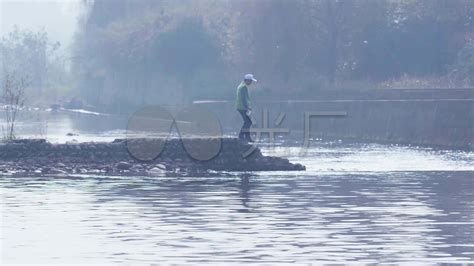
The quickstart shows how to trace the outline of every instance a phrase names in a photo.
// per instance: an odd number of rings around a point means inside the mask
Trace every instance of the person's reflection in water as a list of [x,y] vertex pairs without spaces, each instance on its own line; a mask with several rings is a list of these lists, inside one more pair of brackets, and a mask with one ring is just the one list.
[[249,196],[250,184],[250,180],[249,180],[251,176],[250,174],[244,174],[239,178],[241,179],[240,184],[240,198],[242,202],[243,208],[237,210],[240,212],[250,212],[249,208],[248,203],[250,200]]

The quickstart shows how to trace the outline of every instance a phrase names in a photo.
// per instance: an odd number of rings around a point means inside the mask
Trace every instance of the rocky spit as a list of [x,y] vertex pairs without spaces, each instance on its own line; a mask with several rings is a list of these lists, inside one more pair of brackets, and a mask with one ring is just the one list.
[[[0,144],[0,175],[37,176],[63,176],[95,174],[100,175],[157,176],[220,175],[235,172],[260,171],[297,171],[306,170],[303,165],[290,163],[287,159],[276,157],[264,156],[258,148],[252,149],[251,144],[243,143],[233,138],[207,139],[179,139],[136,139],[132,140],[118,139],[110,143],[98,142],[56,144],[50,143],[43,139],[26,139],[9,141]],[[253,151],[247,156],[248,151]]]

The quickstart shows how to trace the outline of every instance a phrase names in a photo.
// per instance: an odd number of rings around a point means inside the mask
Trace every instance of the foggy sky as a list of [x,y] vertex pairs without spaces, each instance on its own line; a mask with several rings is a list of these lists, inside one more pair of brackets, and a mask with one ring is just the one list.
[[55,42],[60,41],[62,51],[67,51],[72,42],[72,38],[75,32],[77,24],[77,19],[81,9],[81,0],[0,0],[0,36],[7,34],[13,29],[14,25],[18,25],[21,29],[29,29],[35,31],[39,30],[43,28],[47,31],[50,41]]

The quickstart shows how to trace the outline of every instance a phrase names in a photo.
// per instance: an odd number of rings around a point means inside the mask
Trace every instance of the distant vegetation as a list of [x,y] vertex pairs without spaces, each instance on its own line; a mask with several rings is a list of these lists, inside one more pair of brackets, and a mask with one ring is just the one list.
[[42,32],[15,31],[1,42],[3,66],[9,68],[13,66],[27,72],[32,79],[32,87],[38,95],[50,95],[48,99],[55,99],[69,91],[70,96],[78,96],[90,105],[120,111],[146,104],[164,104],[187,103],[197,99],[224,99],[233,97],[236,84],[245,73],[254,73],[259,80],[257,96],[283,99],[315,96],[318,90],[335,89],[409,87],[468,87],[474,85],[474,1],[469,0],[200,0],[97,0],[83,2],[88,12],[80,19],[71,60],[72,68],[69,73],[54,52],[55,47]]
[[2,141],[10,141],[16,138],[16,126],[17,120],[20,114],[24,107],[26,95],[25,94],[25,90],[28,86],[28,82],[26,77],[22,77],[15,74],[10,74],[8,73],[3,76],[2,92],[1,97],[1,101],[4,105],[2,107],[5,117],[4,125],[2,125]]
[[57,53],[60,43],[51,41],[48,37],[46,31],[40,30],[35,32],[27,29],[22,29],[15,27],[12,32],[0,39],[0,81],[3,85],[10,79],[28,79],[28,86],[24,88],[25,94],[28,94],[30,100],[29,104],[35,105],[46,102],[51,103],[57,100],[62,96],[66,95],[68,91],[72,88],[71,78],[65,62],[65,56]]

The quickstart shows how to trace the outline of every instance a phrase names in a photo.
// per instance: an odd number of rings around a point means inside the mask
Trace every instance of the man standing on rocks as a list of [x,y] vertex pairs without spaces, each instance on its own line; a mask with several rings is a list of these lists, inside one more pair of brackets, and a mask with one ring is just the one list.
[[240,140],[249,142],[253,142],[250,136],[250,129],[252,122],[250,117],[251,111],[251,103],[248,88],[252,83],[257,81],[252,74],[246,74],[243,80],[240,84],[237,89],[236,96],[236,107],[238,111],[242,117],[244,123],[240,131],[239,136]]

